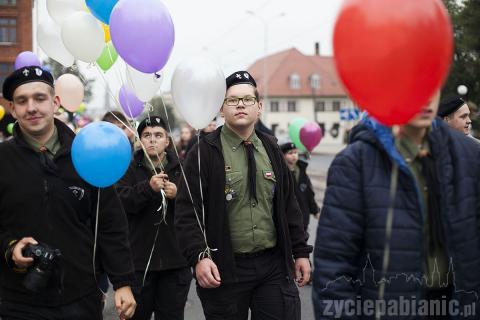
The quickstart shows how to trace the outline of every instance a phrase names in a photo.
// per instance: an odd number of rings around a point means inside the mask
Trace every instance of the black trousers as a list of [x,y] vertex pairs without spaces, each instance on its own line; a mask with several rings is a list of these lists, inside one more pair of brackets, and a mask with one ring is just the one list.
[[0,319],[5,320],[63,320],[67,319],[72,320],[103,320],[102,313],[103,308],[101,300],[102,294],[99,290],[78,300],[66,305],[54,307],[49,307],[35,306],[21,303],[2,300],[0,303]]
[[153,312],[155,320],[184,320],[184,310],[192,278],[192,274],[190,268],[177,269],[164,271],[153,271],[148,273],[146,279],[145,284],[142,288],[143,276],[143,272],[136,272],[136,284],[133,289],[134,295],[137,303],[137,307],[133,319],[136,320],[150,320]]
[[218,288],[208,289],[202,288],[197,284],[197,292],[202,304],[206,320],[248,320],[248,311],[251,310],[251,320],[300,320],[300,302],[298,289],[293,281],[285,277],[283,258],[278,250],[271,250],[258,256],[252,257],[236,257],[236,271],[238,282],[231,284],[222,285]]

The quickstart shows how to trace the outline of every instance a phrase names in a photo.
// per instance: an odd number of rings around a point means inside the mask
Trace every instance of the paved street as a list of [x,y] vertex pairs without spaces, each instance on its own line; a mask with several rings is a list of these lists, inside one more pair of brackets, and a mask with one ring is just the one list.
[[[310,176],[315,189],[317,202],[321,205],[323,199],[323,195],[325,187],[326,173],[331,162],[334,156],[330,155],[314,155],[309,161],[310,164],[308,170]],[[192,282],[185,311],[185,320],[205,320],[201,304],[196,294],[195,283],[193,280]],[[314,320],[313,309],[311,298],[311,286],[300,288],[300,294],[302,305],[302,320]],[[118,319],[118,318],[112,304],[112,295],[110,291],[104,314],[104,319],[109,320]],[[315,240],[317,221],[313,217],[310,221],[309,230],[310,237],[309,242],[312,246]]]

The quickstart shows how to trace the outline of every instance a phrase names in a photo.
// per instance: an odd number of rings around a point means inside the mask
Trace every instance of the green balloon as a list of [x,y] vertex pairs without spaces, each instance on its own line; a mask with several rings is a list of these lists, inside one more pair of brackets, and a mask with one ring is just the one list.
[[104,47],[104,48],[101,55],[100,56],[96,61],[102,70],[106,71],[111,68],[113,64],[114,64],[118,57],[118,54],[115,49],[111,41]]
[[306,152],[307,150],[305,146],[302,143],[300,139],[300,131],[301,129],[308,120],[304,118],[296,118],[288,125],[289,136],[291,140],[300,151]]
[[11,135],[13,134],[13,131],[14,123],[9,123],[6,128],[7,132]]

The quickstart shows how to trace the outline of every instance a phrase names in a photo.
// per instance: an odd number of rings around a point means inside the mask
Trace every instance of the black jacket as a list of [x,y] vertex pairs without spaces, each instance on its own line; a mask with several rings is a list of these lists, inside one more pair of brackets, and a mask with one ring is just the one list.
[[[425,282],[423,276],[425,272],[425,228],[422,196],[411,170],[395,147],[393,136],[389,129],[369,119],[366,119],[352,130],[350,143],[333,161],[329,170],[325,197],[316,237],[313,300],[317,319],[332,319],[328,315],[328,301],[368,299],[378,300],[378,285],[381,281],[381,276],[385,246],[386,217],[388,208],[392,168],[393,162],[399,166],[398,184],[396,194],[390,247],[389,266],[385,277],[390,280],[385,288],[385,300],[413,299],[422,300]],[[451,261],[454,274],[455,291],[452,299],[456,301],[463,311],[463,306],[475,303],[475,310],[479,310],[480,274],[480,147],[475,141],[448,127],[441,119],[436,119],[428,136],[431,154],[434,160],[439,181],[442,226],[444,231],[448,257]],[[341,319],[374,319],[374,314],[348,317],[343,313]],[[399,319],[398,316],[383,316],[382,319]],[[413,314],[407,319],[425,319]],[[479,319],[478,315],[468,319]]]
[[[201,175],[204,199],[206,236],[209,247],[216,250],[212,252],[213,261],[217,264],[223,283],[228,283],[236,280],[234,256],[230,237],[229,226],[224,194],[225,186],[225,166],[220,139],[221,126],[214,132],[206,136],[200,141],[201,167]],[[293,180],[274,137],[255,131],[265,147],[271,161],[276,178],[274,201],[274,219],[277,235],[277,244],[285,258],[285,265],[288,272],[287,276],[294,277],[293,258],[308,257],[313,248],[306,244],[306,237],[303,228],[302,216],[295,197]],[[204,238],[199,228],[190,198],[183,178],[179,184],[176,205],[175,225],[180,247],[184,255],[192,266],[196,265],[200,253],[206,249]],[[198,144],[188,153],[184,168],[190,189],[201,222],[202,219],[202,207],[199,186],[198,155]]]
[[[139,150],[135,154],[134,158],[127,172],[117,185],[121,199],[128,217],[130,236],[130,242],[136,271],[144,271],[146,267],[153,244],[158,222],[159,224],[159,232],[156,243],[149,270],[154,271],[166,270],[187,267],[187,262],[180,252],[175,235],[174,224],[175,201],[168,199],[167,204],[167,215],[165,221],[160,223],[162,221],[161,211],[157,211],[161,204],[161,194],[153,191],[149,184],[152,174],[149,169],[144,166],[142,162],[144,155],[143,150]],[[179,179],[181,174],[180,167],[177,157],[170,150],[167,154],[168,163],[165,169],[170,181],[176,184]]]
[[304,230],[307,231],[309,223],[310,214],[315,214],[319,212],[319,208],[315,200],[315,194],[310,179],[307,174],[306,171],[308,164],[307,162],[298,159],[297,165],[299,169],[299,176],[298,181],[295,181],[295,194],[300,208],[303,214],[303,218]]
[[[53,290],[35,294],[29,291],[22,284],[25,274],[13,272],[5,258],[0,261],[0,272],[1,299],[35,305],[55,306],[68,303],[98,290],[93,273],[94,223],[95,219],[98,189],[90,185],[79,177],[73,166],[70,152],[74,134],[66,125],[59,121],[55,120],[61,146],[53,161],[57,168],[55,172],[46,170],[40,161],[40,154],[36,152],[25,142],[17,124],[14,129],[14,139],[0,144],[0,243],[3,257],[13,239],[19,240],[24,237],[32,237],[38,241],[60,250],[63,256],[64,286],[62,295]],[[97,248],[97,261],[101,260],[103,266],[115,288],[131,284],[133,279],[133,267],[128,240],[126,217],[114,188],[101,188]]]

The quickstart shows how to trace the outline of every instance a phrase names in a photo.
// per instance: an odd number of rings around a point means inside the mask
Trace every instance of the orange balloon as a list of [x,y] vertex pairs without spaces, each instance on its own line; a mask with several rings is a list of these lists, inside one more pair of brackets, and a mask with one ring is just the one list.
[[353,100],[377,120],[386,125],[405,124],[419,112],[442,84],[446,77],[452,60],[453,44],[453,36],[451,24],[448,14],[441,0],[347,0],[339,13],[334,32],[334,52],[337,71],[343,83]]
[[103,23],[102,22],[102,26],[104,31],[104,35],[105,43],[107,43],[111,40],[109,26]]

